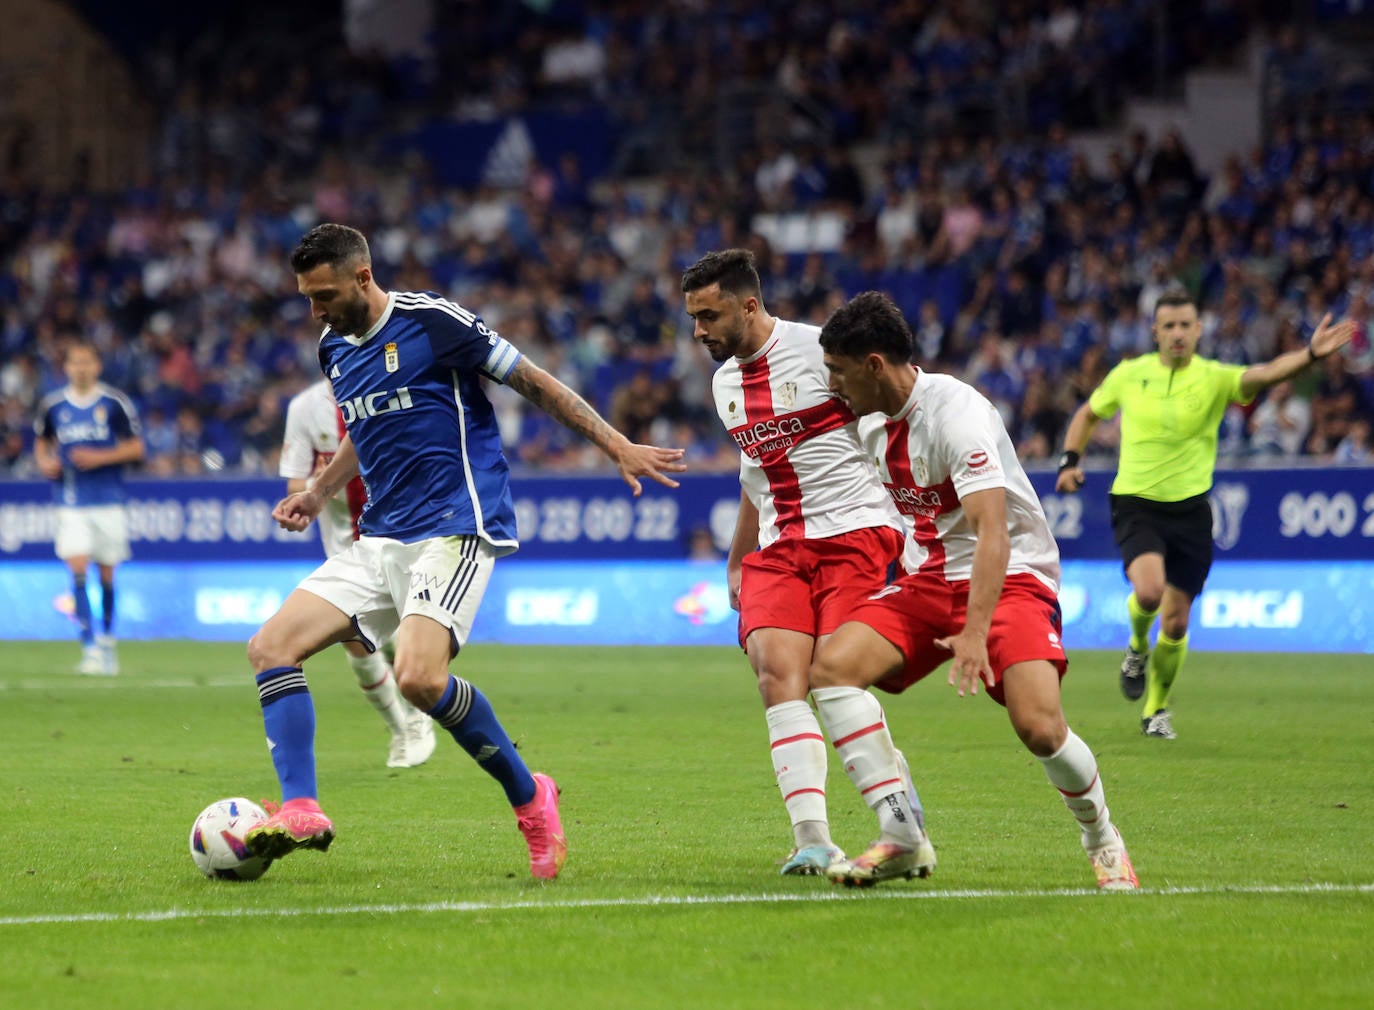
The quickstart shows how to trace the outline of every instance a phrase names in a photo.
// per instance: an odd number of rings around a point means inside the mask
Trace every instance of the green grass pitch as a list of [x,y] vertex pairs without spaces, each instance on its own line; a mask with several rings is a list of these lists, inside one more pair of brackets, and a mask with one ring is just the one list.
[[[547,885],[529,878],[524,847],[500,790],[446,737],[423,769],[386,770],[384,729],[358,693],[341,651],[327,652],[307,667],[317,706],[320,797],[340,832],[330,853],[295,853],[254,883],[209,882],[196,873],[186,849],[190,824],[201,807],[225,795],[276,796],[253,684],[240,645],[124,642],[120,678],[78,678],[74,643],[0,645],[0,853],[0,1006],[20,1008],[468,1007],[477,1008],[1017,1008],[1365,1008],[1374,1000],[1374,679],[1369,657],[1191,654],[1174,695],[1176,742],[1142,738],[1136,708],[1117,694],[1115,654],[1077,653],[1064,690],[1069,722],[1097,753],[1109,798],[1145,889],[1141,894],[1097,894],[1071,818],[995,704],[983,697],[959,699],[940,673],[897,699],[883,696],[895,737],[911,759],[941,862],[933,878],[850,892],[820,880],[776,875],[791,837],[769,764],[762,710],[745,659],[737,650],[469,647],[453,667],[485,690],[531,765],[559,779],[571,854],[561,879]],[[852,851],[870,841],[873,821],[832,759],[829,801],[835,838]]]

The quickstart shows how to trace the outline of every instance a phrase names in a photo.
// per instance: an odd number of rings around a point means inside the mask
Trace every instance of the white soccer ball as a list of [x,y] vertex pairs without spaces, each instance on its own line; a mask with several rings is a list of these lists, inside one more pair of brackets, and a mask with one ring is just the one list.
[[248,831],[267,820],[269,815],[262,807],[244,798],[230,798],[217,801],[206,808],[195,820],[190,835],[190,852],[195,865],[208,879],[255,880],[266,872],[272,860],[250,855],[242,839]]

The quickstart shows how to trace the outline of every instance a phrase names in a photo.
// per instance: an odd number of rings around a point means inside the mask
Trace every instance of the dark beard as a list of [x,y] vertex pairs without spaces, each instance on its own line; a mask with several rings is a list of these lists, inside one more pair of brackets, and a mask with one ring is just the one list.
[[337,333],[355,337],[361,336],[366,329],[366,322],[368,311],[368,305],[364,302],[350,307],[342,319],[332,327]]

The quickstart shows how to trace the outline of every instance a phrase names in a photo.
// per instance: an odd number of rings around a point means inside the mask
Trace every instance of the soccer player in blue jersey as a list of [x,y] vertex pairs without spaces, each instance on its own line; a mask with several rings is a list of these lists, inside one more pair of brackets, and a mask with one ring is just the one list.
[[405,698],[433,718],[503,787],[527,844],[534,877],[556,878],[566,855],[555,781],[545,774],[530,772],[481,692],[447,668],[466,640],[496,559],[517,549],[515,514],[496,421],[481,380],[502,382],[602,449],[638,495],[642,476],[676,488],[668,473],[683,471],[682,450],[634,444],[606,423],[580,396],[531,362],[466,308],[430,293],[386,292],[374,280],[367,241],[359,231],[339,224],[321,224],[306,234],[290,256],[300,292],[309,299],[312,315],[326,326],[318,347],[321,366],[332,385],[348,431],[331,463],[318,475],[312,488],[284,498],[273,513],[282,528],[301,531],[352,477],[361,473],[367,494],[358,540],[307,577],[249,642],[271,752],[284,800],[270,819],[245,837],[250,851],[273,859],[303,847],[324,850],[334,839],[334,826],[318,804],[314,750],[315,713],[301,663],[334,643],[356,639],[372,650],[396,631],[395,678]]
[[[68,384],[43,399],[35,426],[35,456],[39,471],[56,483],[57,523],[55,551],[71,570],[75,611],[84,652],[76,672],[93,675],[111,675],[119,673],[113,628],[115,612],[115,567],[130,556],[125,501],[124,475],[127,467],[144,459],[144,448],[136,409],[124,394],[99,382],[101,359],[94,345],[79,341],[68,344],[63,362]],[[87,586],[88,569],[93,560],[98,566],[102,596],[101,632],[96,633]]]

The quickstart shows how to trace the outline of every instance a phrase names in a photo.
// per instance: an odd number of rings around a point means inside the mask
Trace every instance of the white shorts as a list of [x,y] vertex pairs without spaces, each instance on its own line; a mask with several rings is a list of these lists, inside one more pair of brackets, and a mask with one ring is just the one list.
[[496,553],[489,543],[476,536],[451,536],[406,543],[387,538],[363,536],[315,570],[298,587],[327,601],[352,619],[360,640],[371,652],[394,634],[402,618],[411,614],[423,614],[449,629],[456,651],[468,640],[479,604],[493,571]]
[[56,506],[57,527],[54,543],[56,556],[64,560],[79,557],[88,557],[99,565],[116,565],[130,558],[127,511],[123,504],[93,506]]

